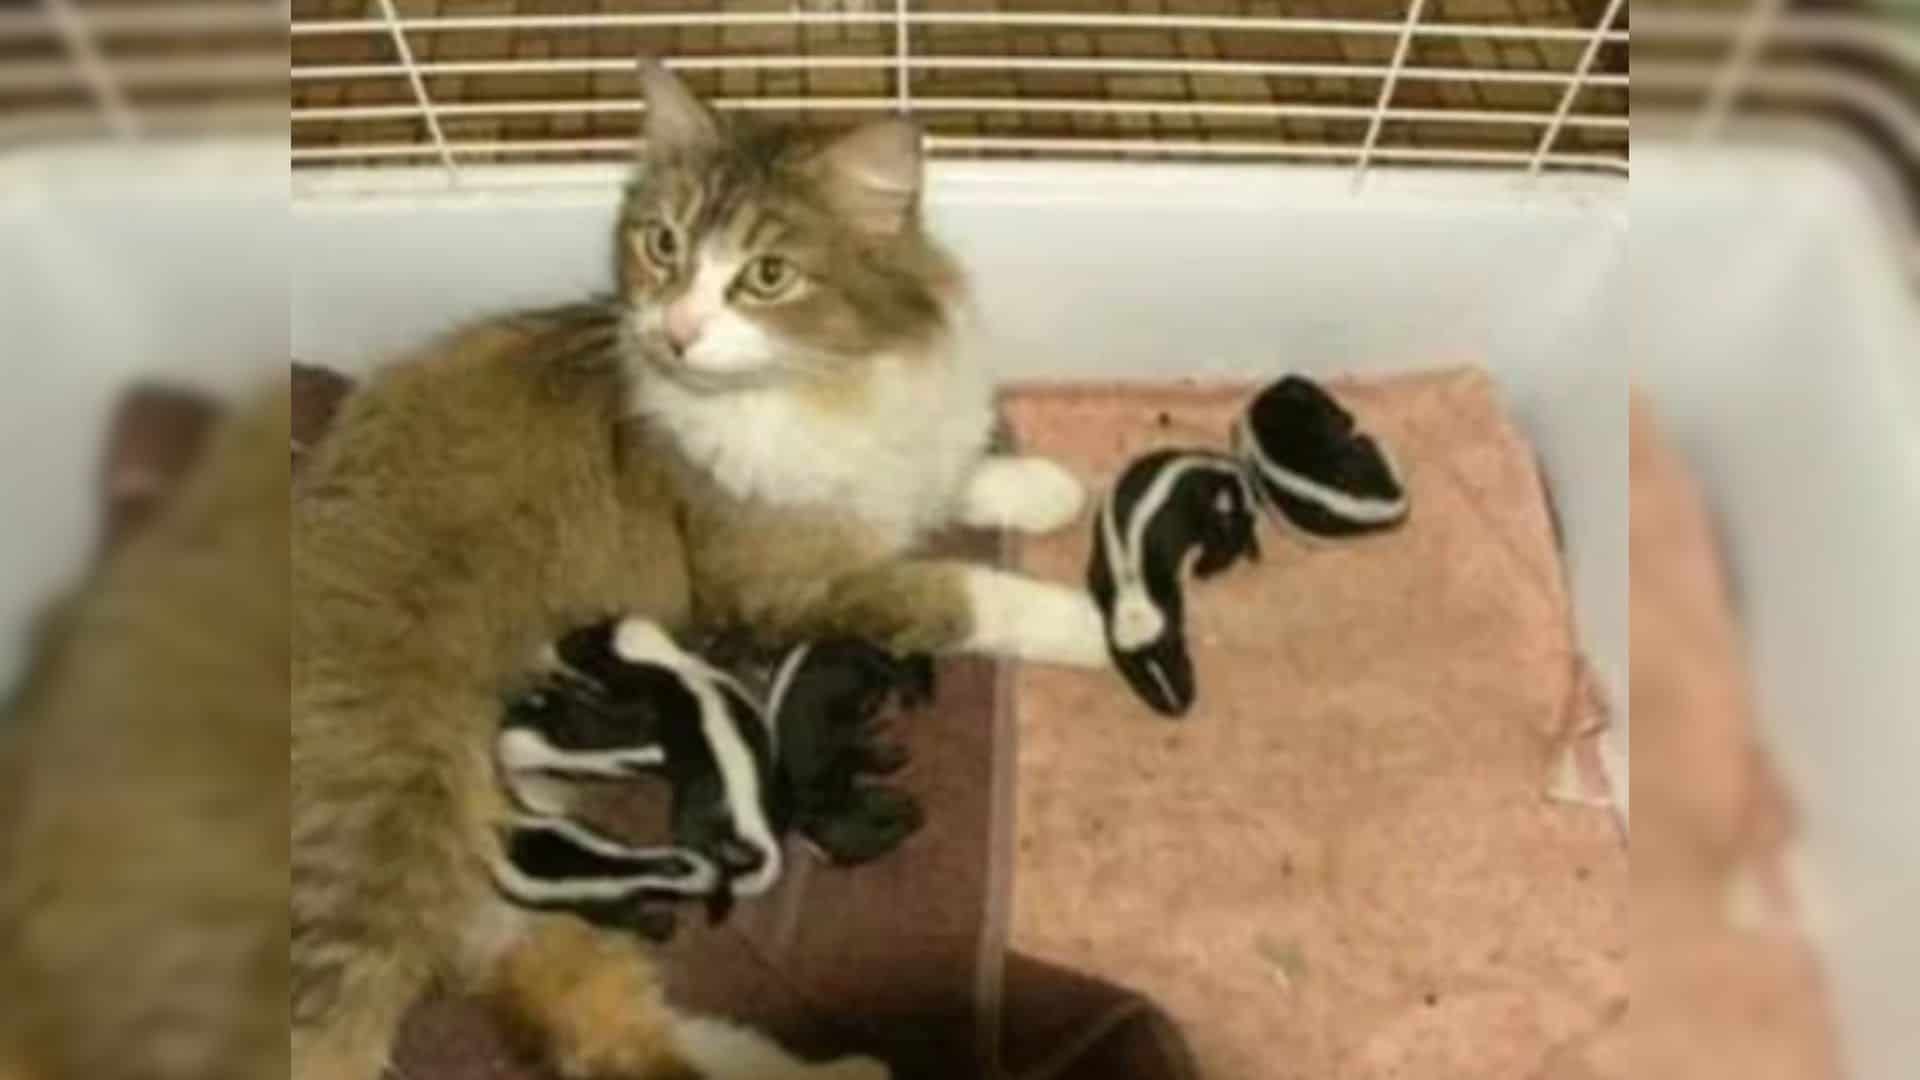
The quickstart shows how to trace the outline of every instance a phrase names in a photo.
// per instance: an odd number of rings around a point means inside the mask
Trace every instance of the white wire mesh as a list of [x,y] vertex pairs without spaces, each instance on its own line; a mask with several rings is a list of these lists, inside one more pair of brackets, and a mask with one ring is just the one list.
[[[1114,0],[670,0],[207,0],[160,4],[118,0],[45,0],[0,12],[0,144],[78,133],[133,137],[191,127],[197,117],[241,113],[290,126],[291,158],[301,170],[433,165],[450,184],[498,165],[622,159],[632,150],[642,110],[633,76],[636,53],[659,54],[722,107],[826,124],[895,109],[923,120],[934,152],[950,155],[1245,159],[1347,164],[1358,180],[1377,164],[1627,173],[1629,111],[1679,109],[1697,137],[1714,137],[1735,113],[1782,103],[1861,117],[1910,168],[1920,168],[1920,133],[1911,88],[1920,77],[1920,40],[1859,14],[1785,0],[1696,0],[1643,7],[1638,39],[1629,37],[1626,5],[1610,0]],[[289,81],[290,110],[277,113],[280,78]],[[1635,43],[1631,85],[1625,57]]]
[[283,100],[287,75],[288,9],[259,0],[174,3],[138,2],[134,0],[32,0],[0,10],[0,150],[28,143],[104,136],[123,139],[286,127],[288,121]]
[[459,167],[445,137],[432,98],[427,89],[421,69],[415,58],[406,33],[401,27],[399,17],[392,0],[377,0],[382,16],[382,21],[390,37],[414,95],[417,107],[438,156],[450,182],[457,183],[459,179]]
[[47,0],[47,18],[58,34],[75,73],[85,84],[101,116],[113,134],[122,138],[133,137],[138,131],[137,122],[129,108],[120,83],[107,68],[95,40],[96,30],[85,21],[66,0]]
[[[632,80],[635,51],[657,53],[723,109],[776,113],[828,122],[880,111],[907,111],[928,126],[931,151],[954,155],[1243,158],[1350,163],[1358,180],[1376,163],[1627,172],[1625,64],[1603,71],[1592,62],[1600,43],[1624,48],[1629,34],[1614,24],[1617,4],[1590,26],[1578,12],[1587,0],[1340,0],[1291,7],[1313,14],[1271,14],[1281,5],[1192,0],[1075,10],[977,10],[987,5],[898,0],[724,6],[724,10],[634,10],[519,11],[507,0],[477,9],[455,0],[404,5],[391,24],[383,11],[335,18],[340,5],[317,0],[293,7],[293,161],[304,168],[440,162],[450,181],[494,163],[617,158],[631,152],[643,108]],[[370,44],[393,34],[392,48]]]
[[1606,29],[1614,24],[1624,6],[1624,0],[1609,0],[1595,31],[1589,39],[1552,119],[1543,133],[1528,166],[1530,174],[1538,174],[1547,162],[1558,135],[1572,118],[1571,111],[1583,86],[1590,80],[1593,66],[1606,39]]
[[1354,180],[1356,184],[1364,181],[1366,171],[1376,150],[1382,128],[1389,115],[1394,111],[1392,105],[1398,80],[1405,67],[1409,49],[1421,23],[1421,17],[1425,9],[1425,0],[1409,0],[1407,17],[1397,38],[1392,60],[1381,82],[1380,90],[1368,121],[1368,126],[1356,162]]

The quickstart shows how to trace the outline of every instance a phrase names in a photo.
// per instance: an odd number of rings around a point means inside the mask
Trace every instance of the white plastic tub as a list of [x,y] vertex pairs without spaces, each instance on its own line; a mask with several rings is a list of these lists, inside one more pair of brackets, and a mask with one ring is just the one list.
[[[938,228],[972,268],[985,307],[1008,345],[1004,378],[1266,376],[1280,370],[1375,371],[1479,361],[1496,373],[1540,452],[1563,514],[1581,634],[1623,716],[1615,745],[1624,782],[1626,679],[1626,384],[1630,366],[1650,385],[1725,521],[1768,732],[1806,815],[1805,870],[1855,1077],[1908,1077],[1920,1021],[1908,984],[1920,965],[1920,673],[1920,393],[1910,368],[1920,328],[1867,192],[1850,172],[1803,153],[1682,155],[1636,146],[1631,267],[1626,183],[1553,178],[1537,187],[1507,174],[1379,173],[1356,195],[1344,170],[1130,165],[948,165],[937,168],[929,207]],[[283,146],[271,146],[248,185],[181,158],[141,163],[134,206],[123,161],[96,184],[45,180],[72,160],[0,161],[0,333],[7,379],[0,432],[0,622],[10,634],[47,586],[78,565],[92,518],[82,474],[98,448],[106,403],[126,373],[153,369],[227,386],[294,356],[351,370],[476,312],[575,297],[606,282],[611,173],[515,174],[521,188],[450,194],[352,175],[329,178],[286,212]]]

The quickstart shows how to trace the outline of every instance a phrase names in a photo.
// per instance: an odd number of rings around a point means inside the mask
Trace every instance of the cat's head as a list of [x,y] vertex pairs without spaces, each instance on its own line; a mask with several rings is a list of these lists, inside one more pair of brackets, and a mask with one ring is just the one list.
[[646,101],[645,143],[636,177],[627,190],[616,243],[617,270],[638,357],[654,371],[695,390],[718,392],[788,379],[860,379],[877,356],[921,351],[939,337],[960,287],[956,271],[922,231],[919,209],[923,173],[919,130],[904,120],[884,119],[829,138],[717,114],[659,65],[647,61],[641,75]]

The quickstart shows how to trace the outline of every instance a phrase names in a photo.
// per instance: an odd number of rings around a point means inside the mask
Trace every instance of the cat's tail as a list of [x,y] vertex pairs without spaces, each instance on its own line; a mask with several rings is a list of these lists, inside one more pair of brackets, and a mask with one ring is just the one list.
[[291,787],[289,981],[294,1080],[375,1080],[382,1075],[404,1012],[431,983],[456,974],[481,914],[496,902],[484,868],[492,784],[482,739],[462,741],[484,703],[467,701],[452,690],[408,694],[397,688],[355,693],[316,685],[310,675],[295,691]]

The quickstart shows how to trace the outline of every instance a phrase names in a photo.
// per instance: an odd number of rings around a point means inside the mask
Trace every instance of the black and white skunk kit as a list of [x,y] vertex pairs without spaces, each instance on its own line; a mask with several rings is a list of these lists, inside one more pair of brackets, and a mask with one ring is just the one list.
[[1406,518],[1410,503],[1397,466],[1383,445],[1324,389],[1304,376],[1288,375],[1258,392],[1231,432],[1231,454],[1208,449],[1159,449],[1137,458],[1120,473],[1099,510],[1087,575],[1088,585],[1105,618],[1109,649],[1121,675],[1148,706],[1171,717],[1187,714],[1197,697],[1196,677],[1186,641],[1184,583],[1189,575],[1205,579],[1259,556],[1255,519],[1261,509],[1307,534],[1327,538],[1353,537],[1394,527]]
[[[877,721],[890,700],[909,707],[930,700],[933,690],[930,658],[897,659],[864,642],[837,641],[801,646],[783,657],[764,703],[739,679],[682,648],[656,624],[632,618],[576,629],[555,644],[553,671],[508,701],[494,747],[503,781],[519,812],[505,828],[493,875],[503,894],[526,907],[571,910],[591,920],[663,939],[674,932],[680,902],[704,899],[712,919],[724,918],[735,898],[764,894],[783,871],[782,836],[794,830],[831,861],[847,866],[891,853],[924,824],[921,808],[908,793],[875,781],[908,761],[904,747],[881,741]],[[669,792],[665,836],[649,844],[634,844],[607,834],[574,814],[570,784],[580,781],[662,782]]]

